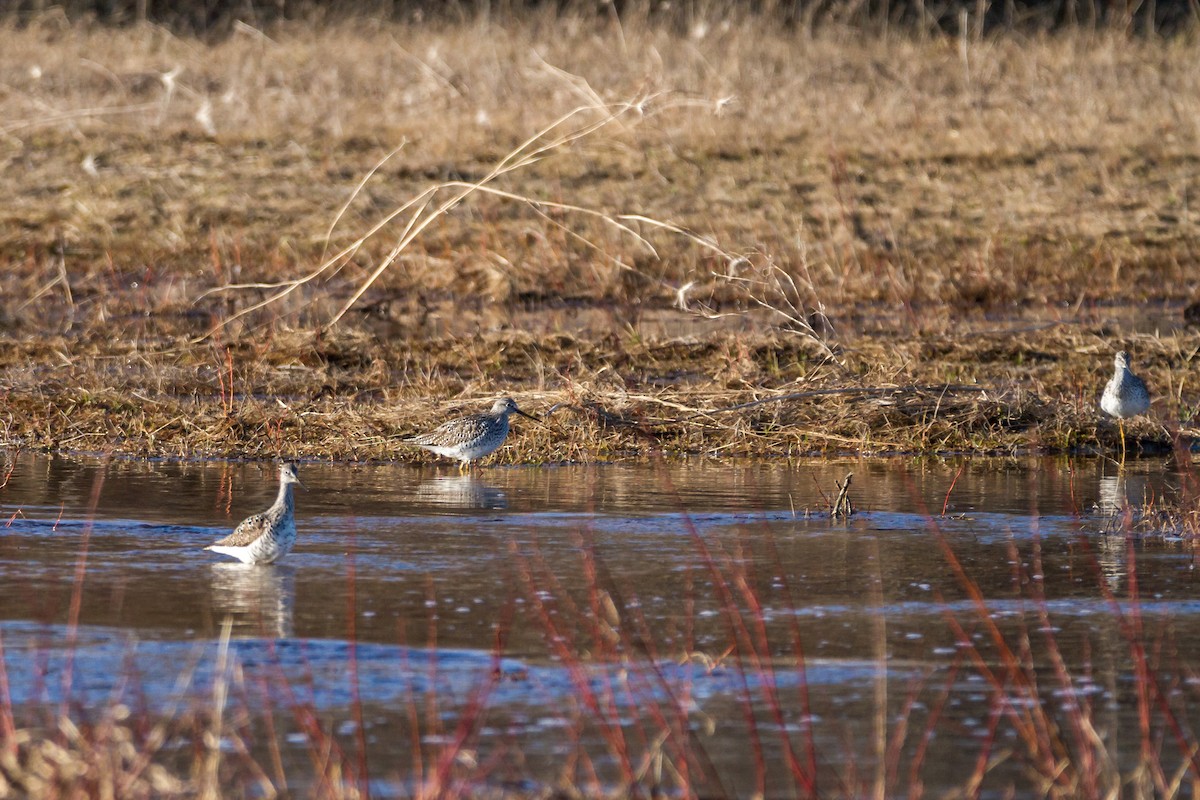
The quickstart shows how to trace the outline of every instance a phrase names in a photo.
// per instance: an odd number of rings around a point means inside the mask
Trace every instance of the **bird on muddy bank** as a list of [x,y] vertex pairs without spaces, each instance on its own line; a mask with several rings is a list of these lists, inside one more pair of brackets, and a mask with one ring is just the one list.
[[1101,409],[1106,413],[1118,419],[1121,442],[1121,461],[1125,459],[1126,447],[1123,423],[1125,419],[1131,418],[1147,412],[1150,405],[1150,398],[1146,383],[1131,371],[1129,355],[1125,350],[1115,354],[1114,364],[1115,372],[1104,388],[1100,402]]
[[509,416],[514,413],[540,423],[537,418],[520,410],[514,400],[506,397],[496,400],[489,412],[470,415],[449,420],[432,431],[405,438],[403,442],[461,462],[460,471],[469,471],[471,462],[482,458],[499,448],[505,440],[509,432]]
[[279,492],[273,505],[264,512],[252,515],[239,524],[234,532],[204,549],[235,558],[246,564],[268,564],[281,560],[292,548],[297,536],[294,517],[293,485],[300,484],[294,463],[280,463],[279,472]]

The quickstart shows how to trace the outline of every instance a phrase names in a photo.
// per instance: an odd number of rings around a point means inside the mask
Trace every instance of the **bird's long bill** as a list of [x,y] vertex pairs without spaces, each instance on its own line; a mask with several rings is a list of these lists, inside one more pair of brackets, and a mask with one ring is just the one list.
[[537,417],[531,415],[519,409],[514,409],[514,412],[535,422],[536,423],[545,427],[548,427],[545,422]]

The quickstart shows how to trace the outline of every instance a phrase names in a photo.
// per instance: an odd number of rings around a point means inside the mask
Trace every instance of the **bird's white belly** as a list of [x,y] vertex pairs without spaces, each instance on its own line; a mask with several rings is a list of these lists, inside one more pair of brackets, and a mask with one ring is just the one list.
[[1107,393],[1102,396],[1100,405],[1102,410],[1110,416],[1121,417],[1121,412],[1120,401],[1116,396]]
[[439,455],[446,457],[463,461],[473,461],[487,455],[496,449],[496,446],[486,445],[460,446],[455,447],[433,446],[428,448]]

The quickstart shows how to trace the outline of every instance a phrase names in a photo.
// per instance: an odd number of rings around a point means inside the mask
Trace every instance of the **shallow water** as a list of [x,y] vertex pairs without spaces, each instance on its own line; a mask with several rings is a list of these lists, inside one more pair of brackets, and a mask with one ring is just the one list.
[[[1141,682],[1122,624],[1139,618],[1184,724],[1196,689],[1186,667],[1200,651],[1200,595],[1193,551],[1179,542],[1127,547],[1126,537],[1102,534],[1110,509],[1176,493],[1180,481],[1166,462],[1136,460],[1122,473],[1102,460],[922,461],[907,459],[754,464],[689,463],[486,469],[476,476],[402,466],[301,465],[297,549],[280,565],[248,568],[200,550],[275,496],[275,474],[269,464],[155,463],[19,455],[0,497],[0,624],[12,703],[27,717],[69,699],[84,715],[119,701],[152,715],[211,703],[221,625],[230,622],[234,682],[230,702],[258,720],[273,712],[291,788],[306,785],[320,735],[286,727],[299,707],[310,708],[352,762],[362,750],[376,794],[406,794],[418,762],[423,769],[480,700],[485,710],[466,746],[483,781],[528,788],[555,783],[568,762],[579,784],[612,787],[656,750],[699,758],[719,781],[698,793],[749,795],[757,789],[759,752],[768,793],[792,793],[780,724],[803,761],[811,745],[819,786],[848,794],[882,779],[893,793],[909,791],[916,757],[926,792],[961,787],[985,747],[1020,749],[1020,738],[1000,714],[988,671],[1000,663],[996,634],[1016,651],[1026,640],[1041,702],[1059,714],[1072,697],[1087,699],[1113,759],[1127,767],[1140,758],[1136,696]],[[1009,756],[987,774],[984,793],[1031,785],[1020,756]],[[851,470],[858,513],[848,522],[832,521],[821,510]],[[977,605],[950,564],[952,557],[979,588],[987,607]],[[251,748],[262,765],[271,761],[260,729]],[[1163,746],[1164,767],[1178,766],[1178,753]],[[79,628],[69,625],[77,590]],[[959,637],[976,644],[982,668]],[[429,751],[416,760],[415,739]]]

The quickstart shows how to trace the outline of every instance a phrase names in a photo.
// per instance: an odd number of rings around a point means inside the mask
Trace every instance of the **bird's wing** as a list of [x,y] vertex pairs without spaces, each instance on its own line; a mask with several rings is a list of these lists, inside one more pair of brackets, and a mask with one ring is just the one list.
[[444,446],[466,441],[478,435],[480,424],[475,417],[463,417],[446,422],[431,432],[416,435],[406,438],[406,442],[420,446]]
[[231,546],[235,547],[246,546],[262,535],[268,527],[268,521],[265,514],[256,514],[249,517],[239,524],[234,531],[214,544],[218,546]]

